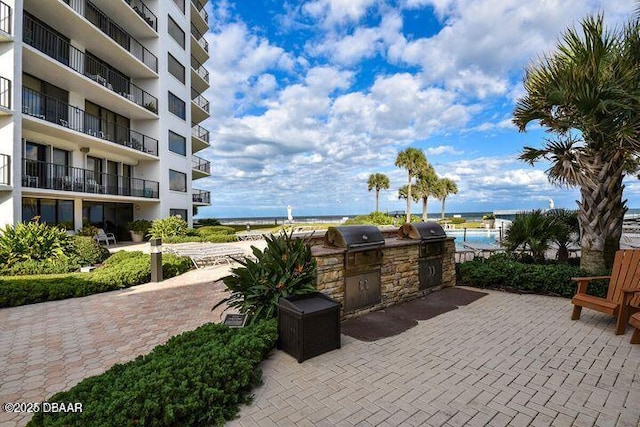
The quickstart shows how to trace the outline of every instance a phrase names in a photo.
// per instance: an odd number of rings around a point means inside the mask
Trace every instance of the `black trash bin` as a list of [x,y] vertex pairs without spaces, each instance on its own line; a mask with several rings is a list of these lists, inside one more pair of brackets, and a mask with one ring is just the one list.
[[299,363],[318,355],[341,347],[340,328],[340,304],[322,293],[317,292],[311,294],[291,296],[280,298],[278,305],[278,336],[277,347],[296,358]]

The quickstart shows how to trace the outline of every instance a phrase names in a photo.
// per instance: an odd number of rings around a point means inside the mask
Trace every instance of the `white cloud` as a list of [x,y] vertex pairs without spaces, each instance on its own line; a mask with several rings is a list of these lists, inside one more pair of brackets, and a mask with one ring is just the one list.
[[375,0],[313,0],[306,3],[302,8],[303,12],[318,20],[328,25],[342,24],[352,22],[357,22],[365,15],[367,11],[375,2]]
[[444,154],[458,155],[463,153],[462,151],[458,150],[451,146],[440,145],[440,146],[433,147],[429,147],[424,150],[426,152],[427,156],[436,156]]

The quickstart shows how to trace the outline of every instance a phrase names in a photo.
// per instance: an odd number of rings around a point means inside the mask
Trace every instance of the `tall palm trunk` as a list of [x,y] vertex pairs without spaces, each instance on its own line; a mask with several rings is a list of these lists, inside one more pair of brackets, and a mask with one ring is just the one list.
[[593,273],[598,273],[610,269],[615,255],[615,251],[619,249],[619,243],[622,232],[622,224],[624,215],[626,211],[626,201],[622,201],[624,158],[621,151],[615,151],[609,159],[601,154],[595,155],[591,166],[594,174],[593,179],[581,186],[581,202],[578,202],[579,208],[579,219],[582,232],[581,243],[581,268]]
[[428,198],[427,197],[423,197],[422,200],[422,218],[423,222],[426,222],[427,220],[427,202]]
[[445,203],[446,197],[443,197],[442,200],[441,215],[441,219],[444,220],[445,218]]
[[406,218],[406,222],[409,223],[411,222],[411,181],[412,177],[410,173],[408,175],[407,196],[407,203]]
[[376,203],[375,212],[378,213],[379,211],[379,192],[380,190],[376,188]]

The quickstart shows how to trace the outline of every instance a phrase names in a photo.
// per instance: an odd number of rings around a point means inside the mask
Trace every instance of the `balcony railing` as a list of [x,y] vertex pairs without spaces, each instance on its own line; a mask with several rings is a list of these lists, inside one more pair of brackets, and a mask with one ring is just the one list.
[[208,23],[208,13],[204,7],[204,4],[206,4],[206,1],[202,2],[197,0],[192,0],[192,2],[198,11],[199,15],[203,18],[204,21]]
[[209,83],[209,73],[203,65],[193,56],[191,56],[191,65],[194,70],[200,77],[208,83]]
[[125,0],[138,15],[153,29],[157,32],[157,18],[155,14],[140,0]]
[[10,185],[10,178],[11,156],[4,154],[0,154],[0,185]]
[[201,95],[197,95],[192,88],[192,97],[193,97],[192,101],[201,108],[208,113],[209,113],[209,101]]
[[200,190],[194,189],[192,195],[192,199],[194,203],[197,203],[210,204],[210,191]]
[[25,14],[24,19],[24,29],[23,36],[24,42],[64,65],[83,75],[88,77],[112,91],[133,102],[152,111],[157,112],[158,99],[131,82],[129,78],[113,70],[71,45],[66,41],[30,17]]
[[210,132],[206,129],[199,125],[195,124],[193,124],[192,129],[192,135],[208,143],[210,142]]
[[209,0],[191,0],[194,5],[198,11],[202,10]]
[[158,72],[158,61],[156,57],[138,41],[118,25],[106,15],[96,6],[88,0],[64,0],[67,4],[79,14],[83,16],[90,22],[118,44],[154,71]]
[[210,174],[211,166],[211,165],[210,161],[194,155],[192,155],[192,168],[207,174]]
[[12,11],[11,7],[4,2],[0,1],[0,31],[8,35],[12,35]]
[[191,28],[192,34],[196,40],[197,40],[199,45],[208,53],[209,51],[209,46],[208,42],[205,38],[192,23]]
[[12,91],[11,80],[7,79],[3,77],[0,77],[0,106],[7,109],[11,109]]
[[23,87],[22,96],[23,114],[39,118],[66,128],[99,138],[149,154],[158,155],[158,140],[124,126],[119,125],[88,113],[81,109],[70,105],[62,101],[27,88]]
[[23,159],[22,182],[22,187],[100,194],[152,198],[159,198],[159,182],[110,174],[58,164]]

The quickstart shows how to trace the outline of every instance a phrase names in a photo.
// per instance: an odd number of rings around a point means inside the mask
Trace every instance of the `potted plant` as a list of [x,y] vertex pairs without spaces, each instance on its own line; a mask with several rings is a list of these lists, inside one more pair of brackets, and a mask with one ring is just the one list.
[[148,233],[148,232],[151,227],[152,223],[150,220],[143,219],[139,219],[128,223],[127,226],[130,231],[133,242],[138,243],[142,242]]
[[488,228],[494,228],[495,222],[495,216],[493,213],[489,213],[482,216],[482,221],[483,225],[488,226]]

